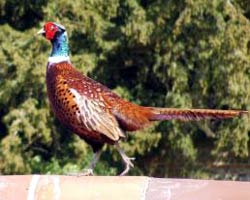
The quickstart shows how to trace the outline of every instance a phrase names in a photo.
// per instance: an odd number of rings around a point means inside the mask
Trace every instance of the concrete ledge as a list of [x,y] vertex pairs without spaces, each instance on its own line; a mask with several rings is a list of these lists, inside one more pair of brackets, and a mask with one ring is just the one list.
[[0,176],[0,200],[20,200],[24,199],[31,200],[60,200],[93,200],[97,199],[106,200],[155,200],[153,199],[162,200],[209,200],[213,199],[228,200],[236,200],[234,199],[246,200],[250,200],[250,182],[219,181],[207,180],[181,179],[166,179],[146,177],[120,177],[112,176],[114,177],[93,176],[85,177],[49,175],[24,175],[18,176]]

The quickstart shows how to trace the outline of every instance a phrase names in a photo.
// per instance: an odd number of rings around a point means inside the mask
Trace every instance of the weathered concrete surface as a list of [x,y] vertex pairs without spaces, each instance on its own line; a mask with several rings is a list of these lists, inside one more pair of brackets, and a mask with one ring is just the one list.
[[79,177],[75,176],[39,175],[24,175],[20,176],[0,176],[0,200],[51,200],[49,199],[58,200],[119,200],[155,200],[209,200],[213,199],[224,200],[234,200],[238,199],[243,200],[250,200],[250,182],[219,181],[207,180],[181,179],[166,179],[146,177],[133,177],[99,176]]

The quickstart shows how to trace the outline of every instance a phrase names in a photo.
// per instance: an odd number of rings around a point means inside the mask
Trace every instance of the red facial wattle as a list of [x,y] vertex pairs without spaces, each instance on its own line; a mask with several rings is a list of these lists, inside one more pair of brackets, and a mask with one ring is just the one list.
[[46,39],[51,40],[53,39],[55,35],[58,30],[58,27],[53,24],[52,22],[49,22],[44,25],[45,35]]

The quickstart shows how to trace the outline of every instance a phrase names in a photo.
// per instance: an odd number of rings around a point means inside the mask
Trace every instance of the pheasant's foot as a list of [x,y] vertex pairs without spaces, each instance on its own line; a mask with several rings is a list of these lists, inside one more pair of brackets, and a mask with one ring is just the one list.
[[131,167],[133,168],[134,167],[134,163],[133,165],[132,160],[136,160],[135,159],[134,157],[122,156],[123,160],[125,164],[125,168],[124,171],[119,175],[122,176],[123,176],[127,174]]
[[89,168],[90,169],[84,169],[84,171],[79,173],[78,172],[74,173],[75,172],[71,173],[67,173],[67,175],[72,176],[78,176],[76,177],[85,176],[94,176],[93,169]]
[[101,154],[101,150],[100,150],[96,152],[95,152],[91,161],[89,168],[83,170],[85,171],[78,173],[70,173],[66,175],[68,175],[80,177],[81,176],[94,176],[93,169],[95,168],[96,164],[97,163],[99,159]]
[[136,159],[132,157],[128,157],[123,150],[119,145],[120,144],[116,143],[115,146],[122,158],[124,163],[125,163],[125,167],[124,171],[119,175],[122,176],[123,176],[127,174],[131,167],[134,167],[133,163],[131,161]]
[[93,169],[89,168],[90,169],[84,169],[84,172],[78,174],[78,176],[94,176],[94,174]]

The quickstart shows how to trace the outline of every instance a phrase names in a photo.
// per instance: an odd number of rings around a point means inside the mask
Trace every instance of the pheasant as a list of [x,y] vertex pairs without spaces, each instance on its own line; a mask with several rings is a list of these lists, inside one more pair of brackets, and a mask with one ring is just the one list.
[[236,117],[248,113],[248,111],[234,110],[191,109],[166,108],[148,107],[139,106],[120,97],[105,86],[98,82],[80,73],[72,64],[69,57],[69,48],[67,34],[65,27],[57,23],[47,22],[41,30],[36,33],[42,35],[52,43],[52,51],[48,59],[46,74],[46,81],[48,97],[53,111],[55,115],[61,123],[81,138],[92,147],[94,154],[87,174],[93,174],[93,170],[97,163],[101,154],[101,149],[105,143],[112,145],[117,149],[125,165],[125,170],[119,175],[126,175],[132,166],[133,168],[132,158],[128,157],[119,145],[119,141],[126,137],[126,131],[135,131],[146,127],[155,121],[169,120],[174,119],[185,121],[207,119],[220,119]]

